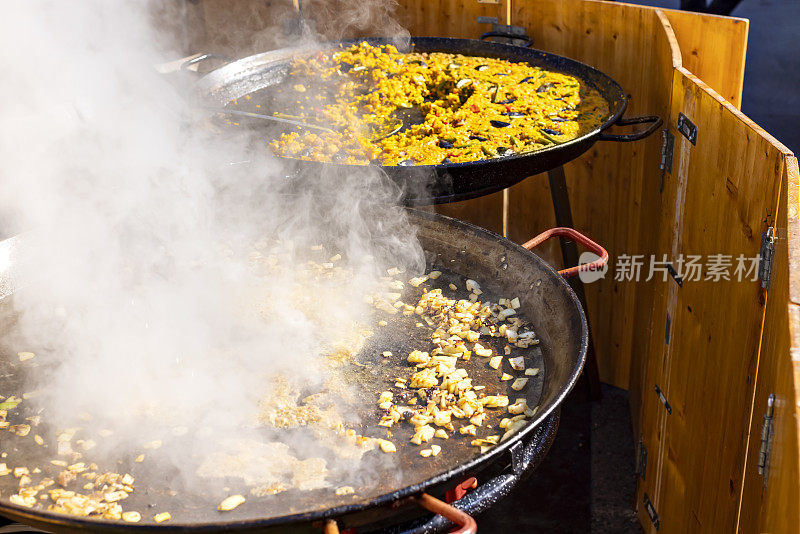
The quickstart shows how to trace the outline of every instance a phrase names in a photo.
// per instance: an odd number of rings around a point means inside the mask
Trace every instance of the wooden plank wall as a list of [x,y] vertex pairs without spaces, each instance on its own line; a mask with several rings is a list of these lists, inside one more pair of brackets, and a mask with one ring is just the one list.
[[[790,295],[790,273],[796,277],[800,269],[800,182],[796,157],[787,157],[782,169],[781,192],[777,210],[777,216],[774,266],[768,295],[764,334],[762,339],[753,414],[750,429],[750,440],[745,467],[745,480],[740,508],[738,530],[743,533],[758,532],[796,532],[800,521],[800,443],[798,439],[800,370],[800,303]],[[769,394],[774,394],[773,429],[772,445],[766,474],[759,474],[758,467],[761,433]],[[796,283],[791,289],[798,290]]]
[[[742,488],[765,299],[759,281],[705,280],[700,281],[683,280],[682,288],[675,282],[658,287],[653,302],[654,312],[647,375],[643,388],[647,400],[643,413],[649,472],[654,474],[640,485],[637,503],[641,507],[643,493],[647,492],[661,519],[660,532],[734,532]],[[710,254],[732,255],[731,275],[739,255],[749,259],[758,256],[762,232],[774,221],[780,182],[780,171],[788,151],[687,70],[678,67],[674,75],[670,128],[676,132],[678,113],[686,115],[698,128],[696,146],[677,133],[672,174],[666,174],[665,191],[670,200],[664,207],[659,247],[675,265],[681,255],[702,255],[706,265]],[[672,408],[669,414],[653,390],[657,384]],[[671,325],[667,336],[667,313]]]
[[285,21],[296,14],[291,0],[254,1],[250,0],[203,0],[195,2],[184,2],[185,15],[189,32],[188,38],[190,49],[185,53],[213,53],[225,55],[236,59],[286,45],[284,27]]
[[[526,28],[538,48],[581,60],[607,73],[621,84],[630,98],[627,116],[648,114],[666,117],[669,110],[669,96],[672,65],[672,50],[655,11],[630,5],[589,1],[575,3],[565,10],[559,0],[538,0],[512,3],[512,23]],[[564,167],[572,204],[575,226],[605,246],[613,258],[623,254],[651,254],[649,236],[657,234],[657,215],[660,202],[660,136],[656,134],[646,140],[628,144],[600,142],[579,159]],[[649,284],[614,280],[613,269],[605,279],[587,286],[587,300],[602,381],[624,388],[630,387],[631,354],[641,355],[646,347],[646,335],[634,340],[634,331],[642,334],[649,315]],[[531,178],[511,188],[508,210],[509,239],[523,241],[555,223],[546,178],[542,175]]]
[[676,10],[664,10],[676,35],[681,50],[683,67],[699,78],[737,108],[741,108],[741,103],[744,74],[746,48],[749,23],[747,19],[700,14]]

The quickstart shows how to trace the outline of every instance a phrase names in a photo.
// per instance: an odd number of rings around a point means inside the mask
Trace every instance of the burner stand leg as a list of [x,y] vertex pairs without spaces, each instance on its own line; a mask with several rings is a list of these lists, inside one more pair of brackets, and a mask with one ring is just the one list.
[[[590,323],[587,310],[585,293],[583,283],[579,277],[573,277],[568,279],[569,284],[575,292],[586,314],[587,324],[589,334],[587,356],[583,374],[583,378],[587,381],[589,396],[590,400],[598,400],[602,397],[600,385],[599,375]],[[563,166],[560,166],[547,172],[557,226],[573,228],[573,220]],[[577,246],[575,242],[562,237],[560,239],[562,256],[565,268],[578,265],[579,259]]]

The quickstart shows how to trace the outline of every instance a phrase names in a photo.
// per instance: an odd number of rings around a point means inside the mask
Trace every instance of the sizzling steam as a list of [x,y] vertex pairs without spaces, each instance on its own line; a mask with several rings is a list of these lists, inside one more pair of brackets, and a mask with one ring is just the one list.
[[[203,428],[208,440],[190,445],[214,449],[215,436],[244,436],[257,418],[268,377],[277,371],[322,382],[318,356],[365,321],[370,310],[361,295],[378,287],[387,267],[422,268],[421,252],[401,209],[389,207],[399,194],[382,176],[319,175],[310,186],[290,191],[278,162],[266,154],[266,142],[241,135],[220,136],[190,126],[191,104],[152,65],[181,55],[157,45],[165,40],[150,27],[147,14],[138,2],[75,1],[32,1],[9,3],[0,22],[0,117],[0,211],[8,228],[32,230],[37,243],[25,276],[31,283],[14,298],[19,317],[16,350],[34,350],[43,363],[58,361],[57,369],[24,388],[42,390],[43,417],[60,427],[79,426],[89,433],[102,428],[114,430],[116,452],[136,449],[167,427]],[[317,280],[301,274],[307,260],[326,262],[338,252],[350,273],[342,278]],[[186,450],[166,451],[179,466]],[[363,3],[359,2],[357,26],[364,28]],[[312,251],[311,246],[324,243],[325,251]]]

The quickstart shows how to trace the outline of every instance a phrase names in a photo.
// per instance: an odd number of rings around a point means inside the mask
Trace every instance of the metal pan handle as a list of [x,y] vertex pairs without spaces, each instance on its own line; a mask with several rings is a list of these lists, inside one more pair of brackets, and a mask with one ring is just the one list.
[[184,62],[179,66],[180,70],[185,71],[194,72],[199,74],[203,74],[195,71],[189,71],[189,67],[193,65],[197,64],[210,59],[218,59],[224,61],[225,63],[229,63],[233,60],[227,56],[219,54],[211,53],[205,53]]
[[608,262],[608,253],[603,247],[584,235],[572,228],[564,227],[557,227],[546,231],[538,235],[522,245],[526,249],[531,250],[545,241],[553,237],[566,237],[583,246],[600,257],[595,261],[565,269],[557,271],[562,277],[567,278],[577,275],[579,272],[599,270]]
[[457,508],[426,493],[422,493],[416,498],[416,502],[424,508],[446,519],[459,527],[457,530],[452,530],[451,533],[456,534],[477,534],[477,525],[474,519],[468,514]]
[[[512,466],[511,472],[502,473],[482,483],[475,489],[464,495],[459,499],[451,503],[453,507],[473,516],[482,513],[495,504],[501,498],[505,497],[519,482],[527,477],[533,471],[532,466],[537,466],[547,454],[554,439],[559,423],[561,411],[557,411],[539,424],[519,455],[516,467]],[[448,531],[453,525],[441,515],[437,515],[421,525],[409,530],[400,531],[404,534],[428,534]]]
[[620,135],[601,132],[599,136],[599,140],[604,141],[629,142],[641,140],[649,136],[657,130],[662,125],[663,121],[661,117],[655,116],[639,116],[641,117],[622,118],[618,119],[614,124],[620,126],[636,124],[651,123],[649,127],[643,130],[629,134],[624,134]]
[[500,37],[505,38],[525,41],[525,44],[521,45],[522,46],[530,48],[533,44],[532,38],[525,34],[517,34],[509,32],[501,31],[491,31],[483,33],[480,37],[480,40],[484,40],[490,37]]

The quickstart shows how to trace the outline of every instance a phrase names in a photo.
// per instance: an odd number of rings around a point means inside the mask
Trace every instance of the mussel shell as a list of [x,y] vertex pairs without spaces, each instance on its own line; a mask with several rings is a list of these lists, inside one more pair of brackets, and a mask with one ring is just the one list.
[[547,128],[542,128],[539,130],[550,135],[563,135],[563,133],[556,130],[551,129]]
[[493,127],[498,128],[502,128],[510,126],[510,123],[494,120],[490,120],[490,123]]

